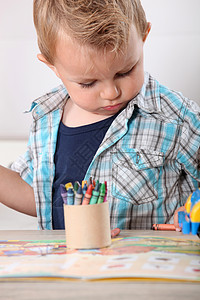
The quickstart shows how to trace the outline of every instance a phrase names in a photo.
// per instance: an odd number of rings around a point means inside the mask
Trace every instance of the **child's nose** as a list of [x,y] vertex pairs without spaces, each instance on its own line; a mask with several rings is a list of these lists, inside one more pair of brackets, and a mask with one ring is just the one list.
[[100,95],[102,99],[109,100],[113,100],[120,96],[120,91],[119,87],[117,87],[114,83],[110,83],[104,86],[102,92],[101,90],[101,95]]

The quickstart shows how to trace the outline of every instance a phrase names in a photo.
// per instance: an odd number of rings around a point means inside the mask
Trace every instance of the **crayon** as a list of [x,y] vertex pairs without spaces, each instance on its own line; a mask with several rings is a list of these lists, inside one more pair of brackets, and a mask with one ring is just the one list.
[[100,187],[100,192],[97,203],[102,203],[104,201],[105,193],[106,195],[105,183],[102,183]]
[[95,186],[95,187],[92,192],[92,196],[90,200],[90,204],[96,204],[97,203],[100,191],[99,190],[99,186],[98,182]]
[[82,205],[87,205],[91,202],[90,201],[92,194],[93,187],[92,184],[90,184],[84,196],[82,203]]
[[67,192],[65,186],[66,185],[60,184],[60,190],[62,198],[64,203],[67,204]]
[[77,181],[76,180],[73,187],[75,194],[77,192],[80,185],[81,184]]
[[87,180],[82,180],[82,189],[86,183],[87,186]]
[[84,199],[85,192],[86,194],[87,188],[88,188],[86,182],[83,187],[82,185],[82,189],[83,197]]
[[82,189],[81,184],[78,188],[77,192],[75,194],[74,205],[80,205],[81,203],[83,194],[82,193]]
[[108,201],[107,200],[107,181],[105,181],[105,195],[103,203],[104,202]]
[[175,228],[174,224],[153,224],[152,229],[155,230],[170,231],[176,231],[176,226]]
[[65,185],[66,190],[70,189],[68,188],[73,188],[73,186],[71,182],[70,182],[66,184]]
[[67,204],[69,205],[73,205],[74,203],[74,192],[72,188],[69,188],[67,191]]

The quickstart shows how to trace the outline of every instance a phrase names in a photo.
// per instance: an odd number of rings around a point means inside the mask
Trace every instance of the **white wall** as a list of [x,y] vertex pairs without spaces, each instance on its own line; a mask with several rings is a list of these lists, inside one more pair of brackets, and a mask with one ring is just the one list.
[[200,104],[200,20],[199,14],[200,10],[200,0],[141,0],[146,11],[147,18],[152,24],[152,30],[147,41],[145,49],[145,68],[162,83],[175,90],[180,91],[187,97],[194,100]]
[[[35,32],[32,19],[32,0],[0,0],[0,55],[1,59],[0,76],[0,138],[19,138],[27,137],[30,123],[30,116],[22,114],[24,111],[29,109],[32,100],[39,96],[60,83],[60,82],[48,68],[37,60],[36,56],[38,52]],[[160,81],[173,89],[180,91],[186,96],[200,103],[200,86],[199,82],[200,74],[200,19],[199,15],[200,9],[200,0],[141,0],[146,12],[148,20],[152,23],[152,28],[145,47],[145,68]]]
[[38,97],[60,83],[60,82],[43,64],[38,61],[36,56],[39,51],[37,45],[36,35],[33,23],[32,12],[32,0],[0,0],[0,55],[1,59],[0,76],[0,138],[23,138],[28,136],[31,119],[30,115],[24,115],[23,112],[30,109],[31,102]]
[[[38,50],[35,32],[32,19],[32,0],[0,0],[0,55],[1,59],[0,74],[0,164],[6,166],[16,158],[21,153],[25,151],[26,145],[31,119],[30,115],[23,114],[24,111],[29,109],[32,101],[53,87],[61,83],[48,68],[39,62],[36,57]],[[199,82],[200,74],[200,0],[141,0],[148,19],[152,24],[152,29],[145,45],[145,69],[164,84],[175,90],[181,91],[186,96],[196,101],[200,104],[200,86]],[[0,204],[0,229],[5,229],[20,228],[25,229],[36,228],[36,219],[14,212]]]

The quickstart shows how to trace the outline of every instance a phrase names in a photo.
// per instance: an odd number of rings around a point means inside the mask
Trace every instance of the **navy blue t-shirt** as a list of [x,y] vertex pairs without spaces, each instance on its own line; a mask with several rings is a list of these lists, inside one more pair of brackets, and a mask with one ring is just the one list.
[[117,114],[113,116],[101,121],[91,124],[74,128],[65,126],[61,121],[59,128],[58,134],[56,150],[54,158],[55,168],[55,174],[53,186],[53,204],[52,209],[53,225],[53,229],[64,229],[64,222],[63,201],[60,192],[60,184],[65,184],[72,181],[72,185],[77,180],[81,183],[91,162],[103,139],[108,129],[115,118]]

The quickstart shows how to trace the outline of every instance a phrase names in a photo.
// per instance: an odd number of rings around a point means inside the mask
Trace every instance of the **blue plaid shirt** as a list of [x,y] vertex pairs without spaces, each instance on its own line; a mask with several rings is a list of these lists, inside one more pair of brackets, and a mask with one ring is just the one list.
[[[200,180],[200,160],[199,156],[200,138],[200,109],[197,104],[183,97],[180,93],[172,91],[160,84],[146,72],[143,86],[139,94],[129,102],[127,106],[115,119],[108,130],[85,175],[86,181],[91,177],[101,182],[108,181],[108,199],[110,207],[111,228],[118,227],[122,229],[150,229],[154,223],[173,223],[173,216],[176,209],[184,204],[189,194],[197,188]],[[62,85],[56,89],[34,101],[31,108],[33,121],[26,153],[13,164],[12,169],[18,172],[25,181],[33,187],[35,196],[39,229],[52,229],[52,188],[55,171],[54,160],[58,129],[64,106],[69,96],[64,86]]]

